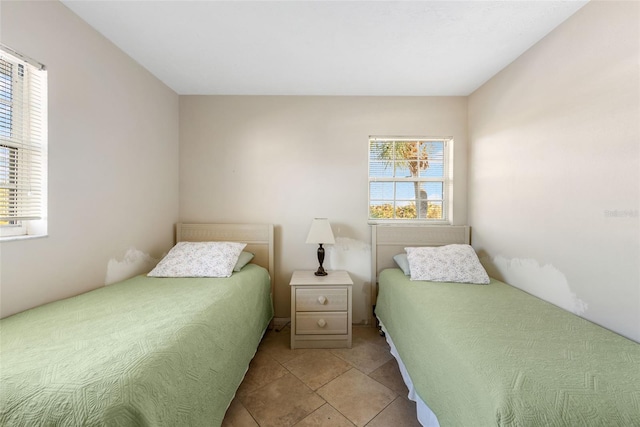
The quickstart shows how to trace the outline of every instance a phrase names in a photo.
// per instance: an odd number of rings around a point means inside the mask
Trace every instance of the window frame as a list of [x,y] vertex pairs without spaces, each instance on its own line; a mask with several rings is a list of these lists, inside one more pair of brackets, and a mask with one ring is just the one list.
[[[368,224],[413,224],[417,223],[427,225],[452,225],[453,211],[453,153],[454,137],[412,136],[369,136],[368,141]],[[439,142],[443,142],[442,161],[442,177],[419,176],[403,177],[397,177],[393,171],[389,177],[372,176],[372,145],[377,142],[388,142],[392,143],[399,142]],[[442,218],[395,218],[397,202],[407,202],[412,201],[415,205],[421,200],[397,198],[396,183],[411,183],[418,182],[422,184],[433,182],[442,183],[442,200],[438,199],[442,207]],[[394,193],[392,198],[394,218],[371,218],[371,207],[378,201],[388,200],[387,198],[378,200],[372,198],[371,189],[374,182],[384,182],[393,183]],[[395,161],[390,163],[395,166]]]
[[2,151],[0,155],[0,241],[5,241],[46,236],[47,232],[47,86],[47,74],[43,65],[0,43],[0,71],[3,75],[0,84],[0,102],[3,108],[1,113],[0,144]]

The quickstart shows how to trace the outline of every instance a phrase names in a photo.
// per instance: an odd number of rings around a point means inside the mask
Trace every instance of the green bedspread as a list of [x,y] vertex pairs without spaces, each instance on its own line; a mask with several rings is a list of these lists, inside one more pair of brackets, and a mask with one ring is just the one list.
[[442,426],[640,426],[640,345],[506,284],[492,279],[490,285],[477,285],[411,281],[398,269],[388,269],[380,273],[376,314],[392,338],[419,395],[435,413]]
[[182,278],[178,279],[137,277],[75,297],[46,305],[0,320],[0,425],[18,426],[216,426],[220,424],[272,315],[269,275],[265,269],[250,263],[240,272],[223,279]]

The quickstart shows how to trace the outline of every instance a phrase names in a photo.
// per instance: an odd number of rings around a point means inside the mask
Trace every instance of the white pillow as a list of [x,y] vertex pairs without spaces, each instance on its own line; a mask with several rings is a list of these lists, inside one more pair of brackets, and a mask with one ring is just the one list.
[[405,253],[396,254],[393,258],[397,265],[403,272],[405,275],[409,276],[411,275],[410,270],[409,262],[408,261],[407,254]]
[[148,275],[152,277],[229,277],[232,273],[240,254],[246,245],[245,243],[231,242],[178,242]]
[[234,272],[238,272],[247,264],[254,258],[254,254],[250,252],[248,252],[242,251],[235,265],[233,270]]
[[410,266],[411,280],[421,280],[445,282],[453,282],[483,284],[488,284],[490,280],[485,270],[479,261],[474,249],[470,245],[458,244],[437,247],[409,247],[405,248]]

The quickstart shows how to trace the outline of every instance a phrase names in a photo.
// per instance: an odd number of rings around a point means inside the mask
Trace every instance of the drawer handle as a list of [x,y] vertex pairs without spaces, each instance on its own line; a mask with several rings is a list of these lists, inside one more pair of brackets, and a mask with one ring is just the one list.
[[325,305],[327,301],[327,298],[324,296],[320,296],[318,297],[318,301],[321,305]]
[[318,326],[322,328],[326,326],[326,321],[323,319],[319,319],[317,322]]

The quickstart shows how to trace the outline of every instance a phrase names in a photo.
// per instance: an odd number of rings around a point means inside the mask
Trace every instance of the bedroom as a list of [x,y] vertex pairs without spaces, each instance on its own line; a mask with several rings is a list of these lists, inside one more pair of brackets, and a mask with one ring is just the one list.
[[[455,136],[455,223],[473,226],[473,243],[491,274],[562,306],[572,307],[586,318],[640,342],[640,269],[638,115],[638,8],[636,2],[591,2],[479,89],[464,97],[287,97],[179,96],[58,2],[4,2],[0,4],[1,41],[45,63],[49,70],[49,233],[48,238],[1,243],[1,317],[104,285],[110,261],[121,262],[130,247],[157,259],[173,245],[173,226],[178,221],[267,222],[276,224],[276,318],[289,318],[288,280],[293,269],[314,267],[314,249],[303,243],[312,217],[330,217],[338,242],[328,259],[328,267],[349,269],[355,278],[354,321],[360,323],[368,319],[370,230],[366,220],[366,147],[368,135],[428,134]],[[201,156],[212,157],[205,165],[194,162]],[[212,140],[230,141],[234,144],[210,144]]]

